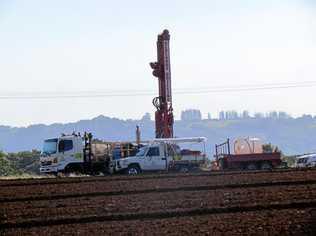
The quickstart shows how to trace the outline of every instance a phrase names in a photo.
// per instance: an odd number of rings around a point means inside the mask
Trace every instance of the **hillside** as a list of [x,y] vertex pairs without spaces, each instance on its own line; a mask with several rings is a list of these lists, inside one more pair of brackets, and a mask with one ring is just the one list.
[[[204,136],[208,138],[208,152],[213,154],[214,144],[224,141],[227,137],[231,138],[253,136],[261,138],[266,142],[270,142],[278,146],[285,153],[290,155],[295,154],[316,151],[316,119],[309,117],[283,119],[257,118],[226,120],[211,120],[189,121],[175,121],[175,135],[179,137],[188,136]],[[92,132],[96,138],[108,140],[135,140],[135,126],[140,124],[142,139],[151,139],[154,135],[154,122],[148,119],[136,120],[123,120],[103,116],[99,116],[90,120],[83,120],[73,123],[45,125],[39,124],[21,128],[4,126],[0,126],[0,149],[6,152],[15,152],[36,149],[41,149],[42,142],[44,139],[58,136],[62,133],[71,133],[74,131],[84,132],[85,131]]]

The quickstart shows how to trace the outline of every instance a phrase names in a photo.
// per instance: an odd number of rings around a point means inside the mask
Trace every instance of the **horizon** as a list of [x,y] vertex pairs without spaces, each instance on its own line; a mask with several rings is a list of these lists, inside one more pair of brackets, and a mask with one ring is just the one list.
[[[184,120],[179,117],[178,119],[174,119],[175,123],[177,121],[185,121],[189,122],[200,121],[214,120],[221,121],[230,120],[263,119],[276,119],[280,120],[287,119],[298,119],[306,117],[311,117],[312,119],[316,119],[316,115],[308,114],[303,114],[299,116],[292,116],[291,114],[287,113],[284,111],[270,111],[265,113],[261,112],[256,112],[252,113],[248,111],[249,117],[242,117],[244,111],[226,110],[222,110],[214,116],[214,114],[211,114],[211,118],[209,119],[207,115],[211,113],[201,114],[202,115],[200,120]],[[141,117],[137,118],[127,118],[111,116],[108,116],[104,114],[100,114],[94,117],[89,118],[85,119],[81,119],[70,121],[61,122],[47,123],[36,123],[30,124],[23,126],[16,126],[0,124],[0,127],[21,128],[27,128],[33,126],[42,125],[46,126],[55,125],[64,125],[76,123],[83,121],[90,121],[98,118],[101,117],[112,119],[117,119],[121,121],[142,121],[146,114],[150,114],[150,121],[154,122],[153,116],[148,112],[145,112]],[[236,118],[220,118],[220,112],[232,112],[230,111],[237,112],[238,117]],[[280,113],[284,113],[289,116],[285,118],[283,117],[269,117],[269,115],[273,112],[277,112],[277,116]],[[180,112],[191,110],[196,110],[194,109],[189,108],[182,111]],[[256,113],[261,115],[261,117],[256,117],[255,115]]]

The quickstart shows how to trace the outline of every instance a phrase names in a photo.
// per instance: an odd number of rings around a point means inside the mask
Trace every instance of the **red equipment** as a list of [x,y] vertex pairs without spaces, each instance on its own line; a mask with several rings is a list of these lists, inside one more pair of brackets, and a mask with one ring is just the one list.
[[215,156],[216,160],[214,168],[221,170],[234,169],[244,169],[248,170],[265,169],[273,169],[279,167],[282,163],[281,157],[281,153],[272,151],[270,152],[257,153],[241,154],[230,154],[230,142],[228,138],[227,141],[221,144],[215,145]]
[[150,65],[153,70],[152,74],[156,77],[158,77],[159,89],[159,96],[153,99],[153,104],[157,110],[155,113],[156,138],[173,138],[173,125],[174,121],[173,116],[172,100],[171,89],[171,81],[170,58],[170,52],[169,45],[170,35],[168,30],[164,30],[163,33],[158,35],[157,46],[157,62],[150,63]]

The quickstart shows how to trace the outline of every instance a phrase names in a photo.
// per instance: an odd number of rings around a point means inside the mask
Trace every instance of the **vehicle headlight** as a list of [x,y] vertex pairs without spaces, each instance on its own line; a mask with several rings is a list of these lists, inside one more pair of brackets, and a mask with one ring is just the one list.
[[53,163],[57,163],[58,161],[57,157],[56,159],[55,157],[53,160]]

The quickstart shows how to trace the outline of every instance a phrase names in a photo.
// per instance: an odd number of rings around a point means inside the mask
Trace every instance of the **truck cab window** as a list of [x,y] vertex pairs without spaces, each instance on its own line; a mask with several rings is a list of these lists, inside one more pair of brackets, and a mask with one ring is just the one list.
[[58,139],[48,139],[44,141],[43,150],[42,152],[45,154],[52,154],[56,153],[57,149],[57,145]]
[[145,155],[148,148],[149,147],[143,147],[141,148],[140,148],[138,152],[137,151],[136,156],[144,156]]
[[151,147],[148,152],[147,155],[148,156],[160,156],[159,149],[159,147]]
[[71,140],[61,140],[58,145],[58,148],[59,152],[63,152],[68,151],[73,149],[73,141]]

